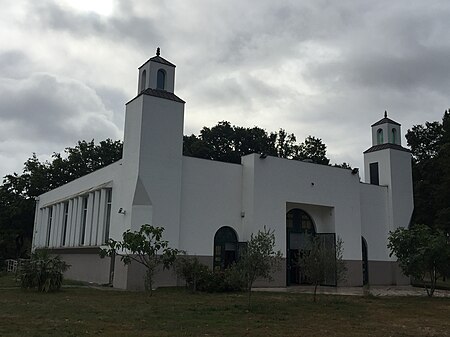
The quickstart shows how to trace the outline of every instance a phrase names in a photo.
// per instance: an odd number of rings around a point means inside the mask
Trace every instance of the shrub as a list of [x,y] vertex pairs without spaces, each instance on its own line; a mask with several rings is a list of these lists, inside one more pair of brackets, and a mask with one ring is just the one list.
[[181,255],[177,257],[175,265],[175,269],[178,276],[185,280],[186,286],[195,292],[197,288],[198,283],[203,281],[209,272],[209,268],[205,265],[200,262],[197,257],[189,257],[185,255]]
[[59,290],[61,287],[63,279],[63,274],[70,266],[61,260],[60,256],[52,257],[47,250],[41,250],[31,254],[31,259],[22,262],[19,272],[19,278],[21,287],[27,289],[32,289],[36,288],[40,292],[50,292]]
[[244,285],[242,282],[242,277],[239,276],[239,271],[233,266],[224,270],[218,271],[213,271],[209,269],[202,279],[198,281],[197,288],[198,290],[211,293],[218,292],[226,292],[241,291],[244,289]]

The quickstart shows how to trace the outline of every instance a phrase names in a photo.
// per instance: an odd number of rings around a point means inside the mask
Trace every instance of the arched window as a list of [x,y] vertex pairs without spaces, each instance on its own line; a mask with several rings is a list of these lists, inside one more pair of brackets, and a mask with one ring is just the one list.
[[157,89],[164,90],[165,90],[165,81],[166,73],[163,69],[159,69],[157,73]]
[[315,227],[312,219],[306,212],[301,209],[295,208],[286,213],[286,238],[287,240],[286,245],[287,253],[286,251],[287,260],[286,281],[287,285],[308,283],[308,281],[303,273],[301,273],[299,265],[299,258],[310,250],[312,237],[316,235]]
[[145,90],[146,84],[146,70],[143,70],[142,74],[141,75],[141,83],[140,90],[141,92]]
[[225,226],[219,229],[216,233],[214,237],[214,260],[213,262],[214,270],[224,270],[237,260],[238,241],[236,233],[231,227]]
[[383,144],[383,131],[381,128],[377,130],[377,144]]
[[310,216],[306,212],[301,209],[296,208],[289,211],[286,216],[286,226],[289,233],[300,233],[312,235],[316,233],[313,222]]
[[392,143],[395,144],[397,143],[397,137],[396,132],[397,132],[395,128],[394,127],[391,131]]
[[362,259],[363,279],[363,285],[365,285],[369,283],[369,279],[368,262],[368,251],[367,242],[364,237],[361,237],[362,249]]

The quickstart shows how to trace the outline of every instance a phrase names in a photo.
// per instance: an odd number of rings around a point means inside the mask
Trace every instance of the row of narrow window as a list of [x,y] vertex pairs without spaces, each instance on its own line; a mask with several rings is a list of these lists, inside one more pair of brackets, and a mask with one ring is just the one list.
[[[377,130],[377,144],[383,144],[384,142],[383,131],[381,128]],[[397,131],[394,127],[391,131],[391,138],[390,142],[394,144],[398,143],[397,142]]]
[[[50,247],[52,243],[51,239],[53,232],[51,231],[56,231],[58,225],[62,225],[61,236],[57,240],[56,246],[67,246],[67,232],[69,225],[69,201],[65,201],[61,205],[63,209],[62,223],[56,224],[54,222],[53,206],[49,206],[48,209],[47,225],[45,239],[45,246]],[[92,193],[89,195],[82,196],[81,203],[81,224],[79,240],[75,245],[83,246],[86,242],[86,231],[88,219],[89,198],[92,197],[91,205],[93,209],[96,204],[95,196],[100,197],[100,193]],[[106,202],[102,206],[99,199],[97,202],[98,207],[97,211],[100,211],[100,208],[104,207],[104,218],[103,220],[104,230],[102,234],[101,243],[107,242],[109,238],[109,233],[111,218],[112,196],[112,189],[106,189]],[[100,224],[99,221],[99,215],[97,212],[97,219],[91,214],[92,227],[90,235],[95,232]],[[72,210],[72,216],[77,216],[77,210]],[[95,240],[91,245],[95,245],[100,240]],[[57,225],[52,229],[52,224]]]
[[[161,69],[159,69],[157,73],[157,89],[161,90],[165,90],[165,86],[166,74],[165,70]],[[141,92],[145,90],[146,88],[146,70],[143,70],[141,76]]]

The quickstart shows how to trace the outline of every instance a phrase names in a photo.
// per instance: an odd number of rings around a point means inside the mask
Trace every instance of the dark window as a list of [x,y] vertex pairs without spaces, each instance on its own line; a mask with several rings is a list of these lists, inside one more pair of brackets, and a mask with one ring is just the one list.
[[287,251],[286,254],[287,258],[286,261],[287,265],[286,276],[287,285],[296,284],[309,283],[301,271],[298,263],[300,258],[303,254],[308,253],[312,237],[316,235],[314,224],[312,219],[304,210],[295,208],[286,213],[286,229],[287,233],[286,240],[287,238],[286,247]]
[[146,70],[143,70],[141,77],[141,85],[140,90],[141,92],[145,90],[146,86]]
[[63,223],[62,240],[62,246],[65,246],[66,240],[66,236],[68,220],[68,216],[69,202],[65,202],[64,205],[64,214]]
[[369,283],[368,258],[368,252],[367,243],[363,236],[362,238],[361,236],[362,248],[362,259],[363,279],[363,285],[365,285]]
[[165,81],[166,73],[163,69],[159,69],[157,73],[157,89],[164,90],[165,90]]
[[109,239],[110,226],[111,218],[112,195],[112,189],[107,189],[106,192],[106,198],[107,200],[105,213],[105,228],[104,243],[107,243]]
[[230,227],[225,226],[220,228],[216,233],[214,239],[214,259],[213,263],[214,267],[214,270],[223,270],[233,264],[237,259],[238,241],[237,236],[234,230]]
[[379,172],[378,163],[376,162],[374,163],[370,163],[369,168],[370,166],[370,183],[375,185],[379,185]]
[[81,231],[80,244],[83,245],[84,245],[85,241],[86,227],[87,221],[88,201],[88,197],[86,196],[87,197],[83,197],[82,202],[83,207],[82,212],[82,218]]
[[47,229],[46,246],[49,247],[50,243],[51,228],[52,222],[52,217],[53,207],[51,206],[50,205],[49,210],[48,216]]

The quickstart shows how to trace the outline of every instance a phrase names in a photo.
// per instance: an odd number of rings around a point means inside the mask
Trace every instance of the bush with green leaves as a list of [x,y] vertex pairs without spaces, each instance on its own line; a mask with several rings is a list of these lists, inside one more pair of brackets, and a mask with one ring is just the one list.
[[143,224],[139,231],[133,231],[128,230],[124,232],[122,241],[117,241],[110,239],[107,244],[107,248],[101,250],[100,257],[110,256],[111,257],[120,256],[123,263],[128,266],[133,261],[144,266],[146,270],[144,278],[144,285],[146,290],[152,294],[153,280],[158,267],[162,266],[164,270],[170,268],[175,262],[176,258],[179,253],[179,249],[170,248],[168,241],[161,239],[165,228],[161,227],[157,227],[147,224]]
[[[427,226],[422,224],[412,226],[410,229],[400,228],[390,232],[388,247],[391,251],[390,256],[394,255],[396,256],[404,274],[424,283],[428,296],[433,296],[437,280],[441,277],[445,277],[450,275],[450,238],[442,231],[438,230],[434,230]],[[428,286],[426,281],[430,281]]]
[[213,293],[232,292],[241,291],[245,289],[245,285],[242,281],[242,278],[239,271],[237,269],[235,264],[227,269],[218,271],[214,271],[208,268],[208,272],[204,276],[197,284],[197,289],[204,292]]
[[60,256],[53,256],[46,250],[40,250],[32,253],[30,260],[23,260],[20,266],[18,277],[19,277],[21,287],[25,289],[36,289],[40,292],[49,292],[58,291],[62,285],[64,272],[71,266],[62,260]]
[[198,283],[203,281],[207,276],[208,273],[210,272],[208,267],[200,262],[197,257],[190,257],[186,255],[179,255],[176,260],[175,267],[176,272],[179,277],[185,280],[186,286],[194,292],[197,291],[197,287]]

